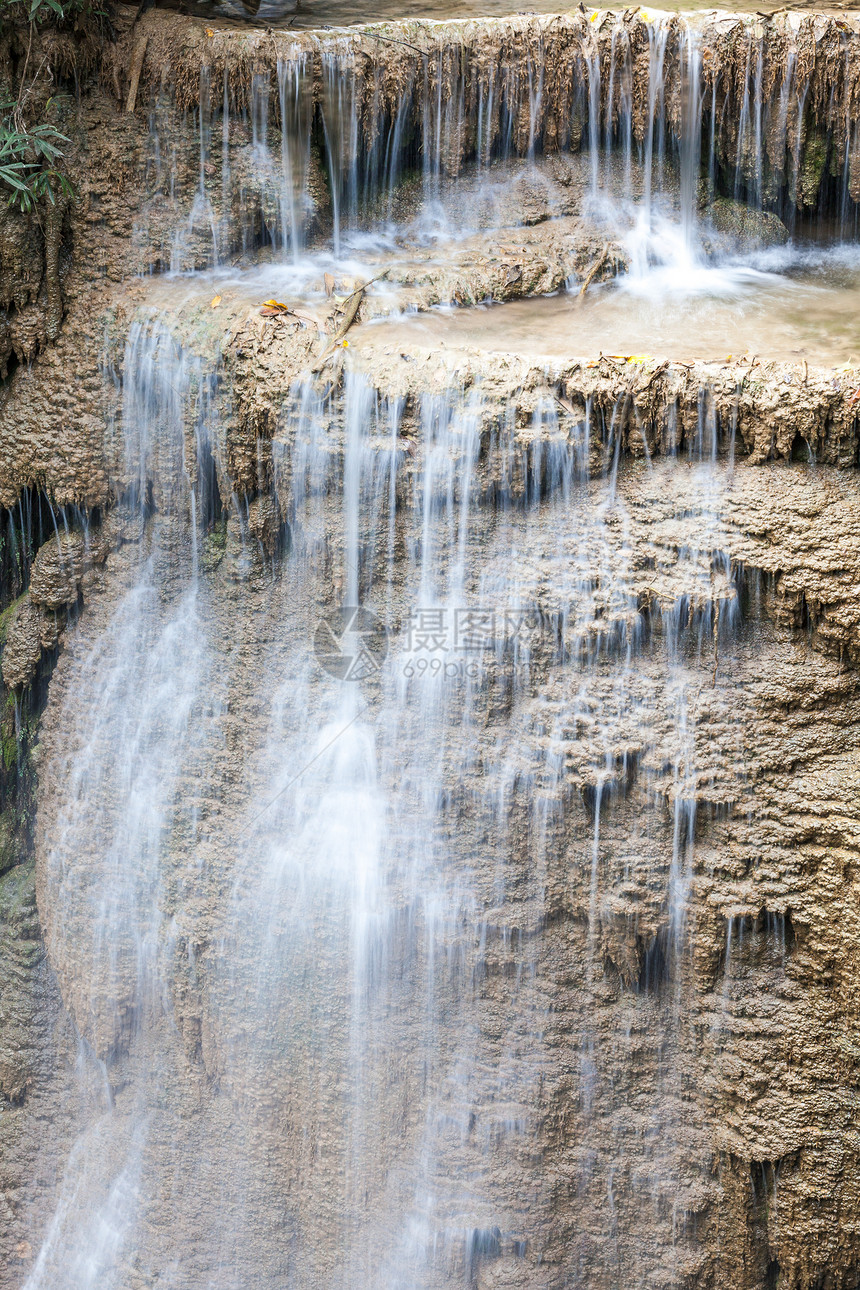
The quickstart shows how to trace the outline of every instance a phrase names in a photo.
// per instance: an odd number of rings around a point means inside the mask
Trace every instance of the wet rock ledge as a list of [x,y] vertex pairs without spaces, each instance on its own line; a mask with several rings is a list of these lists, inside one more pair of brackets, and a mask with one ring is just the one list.
[[[648,133],[648,74],[660,53],[666,130],[676,140],[687,127],[681,84],[695,32],[704,100],[715,110],[714,168],[699,201],[716,207],[715,226],[780,240],[806,212],[848,210],[860,199],[858,20],[817,14],[658,16],[639,10],[478,21],[385,24],[326,33],[244,32],[161,13],[125,17],[119,41],[91,64],[57,120],[72,135],[76,197],[47,227],[6,214],[0,220],[0,502],[8,509],[35,501],[47,514],[31,567],[2,579],[3,768],[0,774],[0,1096],[6,1134],[0,1161],[0,1285],[19,1287],[35,1256],[28,1234],[46,1229],[75,1116],[56,1126],[56,1106],[72,1106],[80,1026],[101,1061],[123,1060],[109,1004],[88,1014],[82,937],[64,936],[45,884],[37,917],[32,833],[41,712],[55,664],[48,735],[55,768],[70,745],[56,714],[74,685],[75,655],[106,620],[132,557],[116,504],[141,474],[119,447],[126,343],[168,306],[172,339],[198,367],[212,400],[211,441],[199,460],[197,405],[188,409],[185,458],[215,494],[201,567],[223,600],[224,642],[253,641],[282,570],[299,487],[293,473],[302,398],[321,409],[330,515],[308,614],[337,600],[346,582],[337,499],[345,450],[348,390],[362,384],[377,415],[374,452],[394,465],[397,520],[414,512],[431,436],[433,400],[469,414],[476,441],[474,492],[488,517],[539,509],[561,486],[550,463],[573,458],[586,502],[618,476],[634,535],[616,534],[618,562],[635,548],[621,611],[596,580],[593,613],[574,645],[663,630],[682,604],[703,623],[708,647],[693,719],[713,732],[714,762],[701,796],[710,832],[696,883],[695,1002],[686,1020],[682,1125],[684,1236],[670,1271],[659,1239],[647,1255],[652,1283],[808,1290],[857,1285],[857,1157],[850,1117],[860,1040],[856,1021],[857,793],[860,519],[856,490],[860,370],[748,358],[719,364],[594,354],[529,359],[471,346],[443,352],[376,342],[365,323],[397,307],[514,299],[623,269],[625,249],[598,236],[582,214],[582,145],[617,120],[641,143]],[[525,230],[506,223],[490,255],[480,234],[446,262],[395,263],[363,302],[352,344],[328,353],[337,322],[322,303],[312,318],[260,315],[259,300],[171,302],[157,276],[287,245],[332,235],[335,203],[357,182],[356,220],[413,209],[424,157],[444,194],[489,162],[510,164],[539,155],[516,196]],[[606,1042],[635,993],[651,1008],[625,1072],[659,1070],[661,891],[629,889],[596,918],[605,978],[600,1001]],[[486,953],[497,982],[511,979],[502,943],[549,932],[552,999],[582,999],[572,966],[585,960],[588,890],[554,871],[545,922],[528,910]],[[540,1103],[540,1145],[576,1176],[573,1022],[557,1008],[548,1025],[566,1063]],[[180,1134],[218,1097],[219,1055],[207,1034],[198,983],[182,977],[174,1036],[196,1080]],[[571,824],[560,824],[554,857],[591,856],[596,756],[585,734],[561,731]],[[765,652],[737,663],[748,704],[739,717],[719,654],[719,611],[737,593],[752,601]],[[619,856],[638,813],[671,795],[660,741],[641,785],[619,775],[613,828]],[[221,748],[227,785],[258,729],[230,712],[244,679],[206,710],[234,723]],[[538,558],[523,561],[522,583],[549,620],[563,615]],[[294,145],[289,180],[260,166],[262,119],[273,127],[269,158]],[[720,966],[732,945],[753,987],[719,995]],[[552,677],[539,729],[549,730],[566,700],[565,677]],[[723,484],[714,549],[700,539],[717,521],[702,463],[713,464]],[[612,1131],[650,1144],[654,1132],[641,1107]],[[720,775],[735,742],[749,749],[747,780]],[[701,591],[691,598],[679,554],[697,548]],[[547,1236],[557,1268],[570,1256],[563,1222]],[[634,766],[643,749],[622,729],[615,752]],[[119,1077],[93,1094],[111,1103],[132,1097]],[[740,185],[764,211],[740,213],[727,194]],[[556,517],[547,510],[539,525],[547,552],[558,542]],[[205,948],[179,914],[176,945]],[[497,694],[491,716],[503,736],[509,696]],[[396,183],[381,182],[397,126]],[[587,1146],[596,1160],[612,1141],[602,1125]],[[44,47],[45,67],[61,78],[61,48]],[[449,445],[456,481],[466,437]],[[640,1249],[624,1249],[624,1267],[640,1269]],[[671,853],[671,822],[654,865]],[[43,927],[54,937],[54,961],[46,959]]]
[[[103,506],[113,495],[102,444],[104,420],[115,411],[114,372],[102,364],[106,344],[126,334],[129,286],[135,275],[254,257],[261,248],[331,238],[335,220],[367,224],[414,207],[416,172],[449,189],[489,162],[533,158],[554,187],[551,204],[521,184],[517,195],[532,251],[475,267],[475,245],[457,272],[412,271],[414,304],[513,298],[584,278],[601,253],[603,240],[580,216],[591,135],[639,145],[653,128],[674,144],[693,127],[681,88],[695,47],[705,134],[714,147],[702,199],[719,229],[779,239],[809,212],[850,219],[860,192],[858,20],[815,13],[663,15],[640,9],[450,22],[392,23],[325,32],[245,31],[156,11],[133,23],[134,9],[120,9],[119,39],[76,69],[63,37],[45,35],[39,56],[52,121],[73,140],[67,162],[76,197],[42,223],[5,212],[0,223],[0,428],[0,501],[10,507],[25,488],[43,489],[59,505]],[[622,248],[611,246],[601,277],[625,266]],[[741,212],[731,205],[738,190],[750,200]],[[653,76],[659,76],[659,94],[648,97]],[[55,93],[67,81],[74,94]]]

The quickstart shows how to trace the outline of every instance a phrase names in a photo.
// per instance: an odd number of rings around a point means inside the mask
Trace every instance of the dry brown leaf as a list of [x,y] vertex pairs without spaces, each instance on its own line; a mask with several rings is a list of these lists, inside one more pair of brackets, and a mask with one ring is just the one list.
[[325,292],[327,297],[331,298],[335,288],[335,280],[333,275],[327,272],[324,276]]

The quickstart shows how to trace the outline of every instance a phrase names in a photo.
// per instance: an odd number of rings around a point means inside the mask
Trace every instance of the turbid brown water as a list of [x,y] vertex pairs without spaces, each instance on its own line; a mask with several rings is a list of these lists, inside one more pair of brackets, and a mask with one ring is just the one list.
[[[351,329],[348,344],[360,351],[363,346],[478,348],[522,355],[557,357],[615,355],[729,362],[744,355],[829,367],[860,364],[860,256],[848,246],[830,248],[806,244],[727,260],[677,259],[591,286],[583,297],[578,282],[547,295],[462,308],[452,305],[403,311],[411,291],[398,285],[398,276],[414,276],[419,265],[401,250],[359,247],[339,260],[320,254],[294,267],[274,264],[239,273],[228,270],[152,283],[139,298],[180,311],[219,294],[224,318],[256,312],[267,298],[277,297],[298,308],[306,321],[324,318],[329,305],[324,292],[324,273],[333,271],[341,294],[370,279],[366,310],[372,320]],[[430,254],[444,287],[444,265],[458,265],[463,253],[457,240],[437,243]]]
[[860,264],[853,254],[806,251],[791,263],[790,256],[771,257],[772,269],[740,265],[655,266],[649,273],[590,289],[582,299],[578,287],[549,296],[467,309],[446,308],[377,321],[354,333],[351,342],[359,348],[365,339],[397,345],[446,346],[466,345],[521,354],[657,356],[680,360],[730,360],[749,353],[786,362],[804,360],[819,365],[856,364],[860,358]]

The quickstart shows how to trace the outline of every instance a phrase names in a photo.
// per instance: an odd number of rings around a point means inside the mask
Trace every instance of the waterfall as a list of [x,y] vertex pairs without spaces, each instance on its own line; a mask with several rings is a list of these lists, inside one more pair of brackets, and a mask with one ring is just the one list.
[[[813,654],[813,628],[828,612],[828,581],[804,582],[807,526],[824,524],[839,490],[813,458],[814,428],[799,416],[799,362],[762,376],[754,354],[740,376],[718,323],[742,304],[769,320],[824,293],[815,274],[853,269],[855,104],[848,82],[808,62],[813,20],[772,19],[788,53],[776,78],[776,36],[753,18],[631,11],[494,22],[256,33],[240,59],[222,28],[197,30],[194,75],[148,80],[147,191],[133,239],[143,262],[128,315],[105,442],[113,503],[98,520],[111,555],[65,624],[41,734],[36,849],[41,924],[74,1052],[66,1126],[76,1134],[34,1236],[24,1290],[317,1290],[683,1285],[726,1278],[773,1286],[782,1219],[793,1203],[788,1129],[769,1135],[724,1093],[750,1068],[743,982],[759,970],[767,1030],[791,993],[798,875],[778,867],[805,843],[791,815],[805,737],[834,693],[854,712],[846,661]],[[839,412],[852,395],[827,364],[821,383],[828,459],[856,452]],[[842,244],[802,244],[797,228],[814,211],[833,219]],[[769,457],[791,457],[801,434],[810,460],[785,466],[784,507]],[[686,362],[704,333],[723,365]],[[839,721],[820,763],[838,781]],[[785,245],[766,249],[746,232],[750,219]],[[364,317],[337,332],[357,296]]]
[[[685,1041],[679,1000],[689,973],[687,929],[701,754],[695,707],[713,674],[714,585],[736,605],[728,566],[715,566],[724,471],[705,445],[691,481],[707,528],[677,564],[678,593],[646,631],[638,617],[625,478],[609,440],[610,474],[588,473],[589,421],[563,432],[550,402],[537,410],[529,449],[502,425],[492,450],[511,482],[494,507],[482,496],[481,395],[449,390],[421,407],[423,461],[405,474],[400,407],[382,403],[359,377],[346,382],[340,408],[318,404],[309,385],[294,388],[288,419],[289,556],[274,570],[238,535],[213,567],[200,492],[213,447],[217,372],[204,370],[160,322],[142,324],[129,338],[123,374],[129,540],[120,597],[85,620],[66,664],[43,818],[51,945],[81,1034],[83,1068],[102,1072],[101,1110],[69,1162],[59,1208],[27,1287],[125,1284],[132,1274],[178,1286],[259,1284],[429,1286],[494,1266],[597,1266],[617,1255],[595,1249],[586,1230],[554,1231],[554,1183],[535,1176],[525,1193],[514,1178],[547,1148],[547,1124],[564,1111],[571,1056],[559,1053],[551,982],[579,1000],[583,1067],[577,1155],[565,1166],[606,1234],[616,1230],[613,1163],[626,1094],[608,1087],[605,1065],[613,1044],[597,1023],[616,882],[654,886],[650,928],[656,949],[624,987],[632,1025],[659,1014],[661,1058],[642,1124],[643,1207],[655,1203],[655,1188],[679,1188],[686,1143],[659,1108],[678,1095],[674,1055]],[[314,651],[314,603],[329,584],[379,618],[390,634],[370,639],[371,670],[354,682],[326,672]],[[567,910],[570,951],[547,961],[541,931],[551,910]],[[631,869],[617,832],[630,793],[649,804],[626,842],[647,857]],[[720,651],[738,650],[731,613],[720,608]],[[342,458],[319,438],[332,419],[343,425]],[[732,702],[729,667],[713,683]],[[617,750],[635,730],[636,761]]]
[[[310,235],[324,233],[337,257],[365,223],[380,219],[410,174],[421,174],[425,203],[432,205],[464,172],[518,159],[538,161],[560,154],[587,152],[592,202],[635,200],[642,191],[637,220],[647,233],[657,204],[678,206],[686,247],[697,246],[696,227],[717,193],[776,214],[790,225],[817,209],[826,209],[843,235],[853,234],[858,196],[854,162],[855,100],[849,75],[841,75],[831,36],[818,48],[814,21],[790,17],[764,25],[744,16],[703,18],[637,10],[628,16],[607,13],[534,20],[534,28],[488,24],[478,40],[431,27],[415,38],[369,33],[364,49],[346,32],[282,35],[273,41],[270,67],[259,57],[248,84],[240,67],[231,72],[230,49],[212,40],[210,53],[199,59],[199,82],[190,100],[184,85],[182,122],[161,86],[153,90],[151,235],[160,227],[165,200],[184,202],[178,167],[165,164],[162,133],[180,138],[200,159],[191,172],[190,212],[171,253],[174,270],[228,262],[235,251],[270,244],[296,259],[305,249]],[[620,186],[606,167],[614,154],[623,159],[624,177]],[[220,146],[222,183],[215,184]]]

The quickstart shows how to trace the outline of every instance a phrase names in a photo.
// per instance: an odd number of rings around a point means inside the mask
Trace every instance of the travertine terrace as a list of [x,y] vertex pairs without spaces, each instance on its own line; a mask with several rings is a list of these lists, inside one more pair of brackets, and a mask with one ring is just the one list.
[[[34,32],[34,97],[69,138],[70,193],[44,212],[0,212],[0,462],[3,717],[0,726],[0,1272],[2,1290],[372,1290],[607,1290],[616,1286],[846,1290],[860,1282],[860,1142],[857,1125],[860,952],[860,342],[852,354],[860,265],[860,20],[851,10],[757,13],[586,10],[299,29],[120,7],[110,41],[47,25]],[[19,76],[30,33],[13,25],[0,36],[4,84]]]

